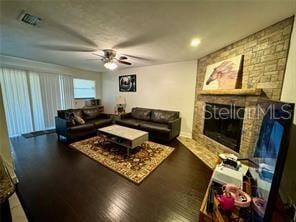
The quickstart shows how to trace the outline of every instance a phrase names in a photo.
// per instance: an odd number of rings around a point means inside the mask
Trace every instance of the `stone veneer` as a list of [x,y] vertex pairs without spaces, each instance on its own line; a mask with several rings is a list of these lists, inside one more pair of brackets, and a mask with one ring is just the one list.
[[280,99],[290,41],[291,34],[294,18],[291,17],[284,20],[245,38],[217,51],[199,59],[197,70],[196,95],[195,101],[192,138],[202,144],[215,153],[228,152],[232,152],[232,150],[217,142],[209,138],[203,134],[204,116],[203,106],[207,102],[222,104],[233,104],[245,107],[245,117],[242,132],[240,152],[241,156],[245,156],[249,155],[255,144],[258,134],[261,120],[254,117],[258,114],[255,110],[261,97],[251,96],[233,95],[227,96],[223,95],[200,95],[198,91],[202,90],[206,69],[208,65],[239,55],[244,55],[242,71],[239,81],[241,88],[263,88],[263,97],[270,99]]

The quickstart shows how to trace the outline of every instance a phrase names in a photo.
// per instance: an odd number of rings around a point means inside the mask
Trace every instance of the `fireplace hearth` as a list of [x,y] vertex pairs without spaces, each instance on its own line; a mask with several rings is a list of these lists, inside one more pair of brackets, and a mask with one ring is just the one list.
[[239,107],[232,104],[230,105],[225,105],[210,103],[206,103],[205,108],[204,130],[203,134],[231,149],[234,151],[239,153],[240,149],[242,130],[245,110],[244,107]]

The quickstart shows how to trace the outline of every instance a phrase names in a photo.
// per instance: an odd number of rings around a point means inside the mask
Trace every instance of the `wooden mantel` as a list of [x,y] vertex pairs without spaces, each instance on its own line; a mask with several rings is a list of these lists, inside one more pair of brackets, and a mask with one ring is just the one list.
[[207,90],[202,90],[198,92],[201,95],[235,95],[252,96],[258,96],[262,95],[262,89],[260,88],[250,88],[246,89],[225,89]]

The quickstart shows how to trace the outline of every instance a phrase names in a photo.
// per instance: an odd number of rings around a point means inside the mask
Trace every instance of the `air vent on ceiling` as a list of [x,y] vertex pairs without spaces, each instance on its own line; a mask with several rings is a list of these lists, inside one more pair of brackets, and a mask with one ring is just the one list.
[[22,11],[19,17],[17,18],[21,21],[28,24],[35,26],[39,24],[42,19],[40,17],[32,15],[24,11]]

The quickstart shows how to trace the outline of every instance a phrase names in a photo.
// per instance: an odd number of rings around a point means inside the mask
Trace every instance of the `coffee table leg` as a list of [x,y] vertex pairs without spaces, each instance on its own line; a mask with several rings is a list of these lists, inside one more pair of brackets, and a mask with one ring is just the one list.
[[130,154],[130,149],[128,147],[127,149],[127,154],[128,158]]

